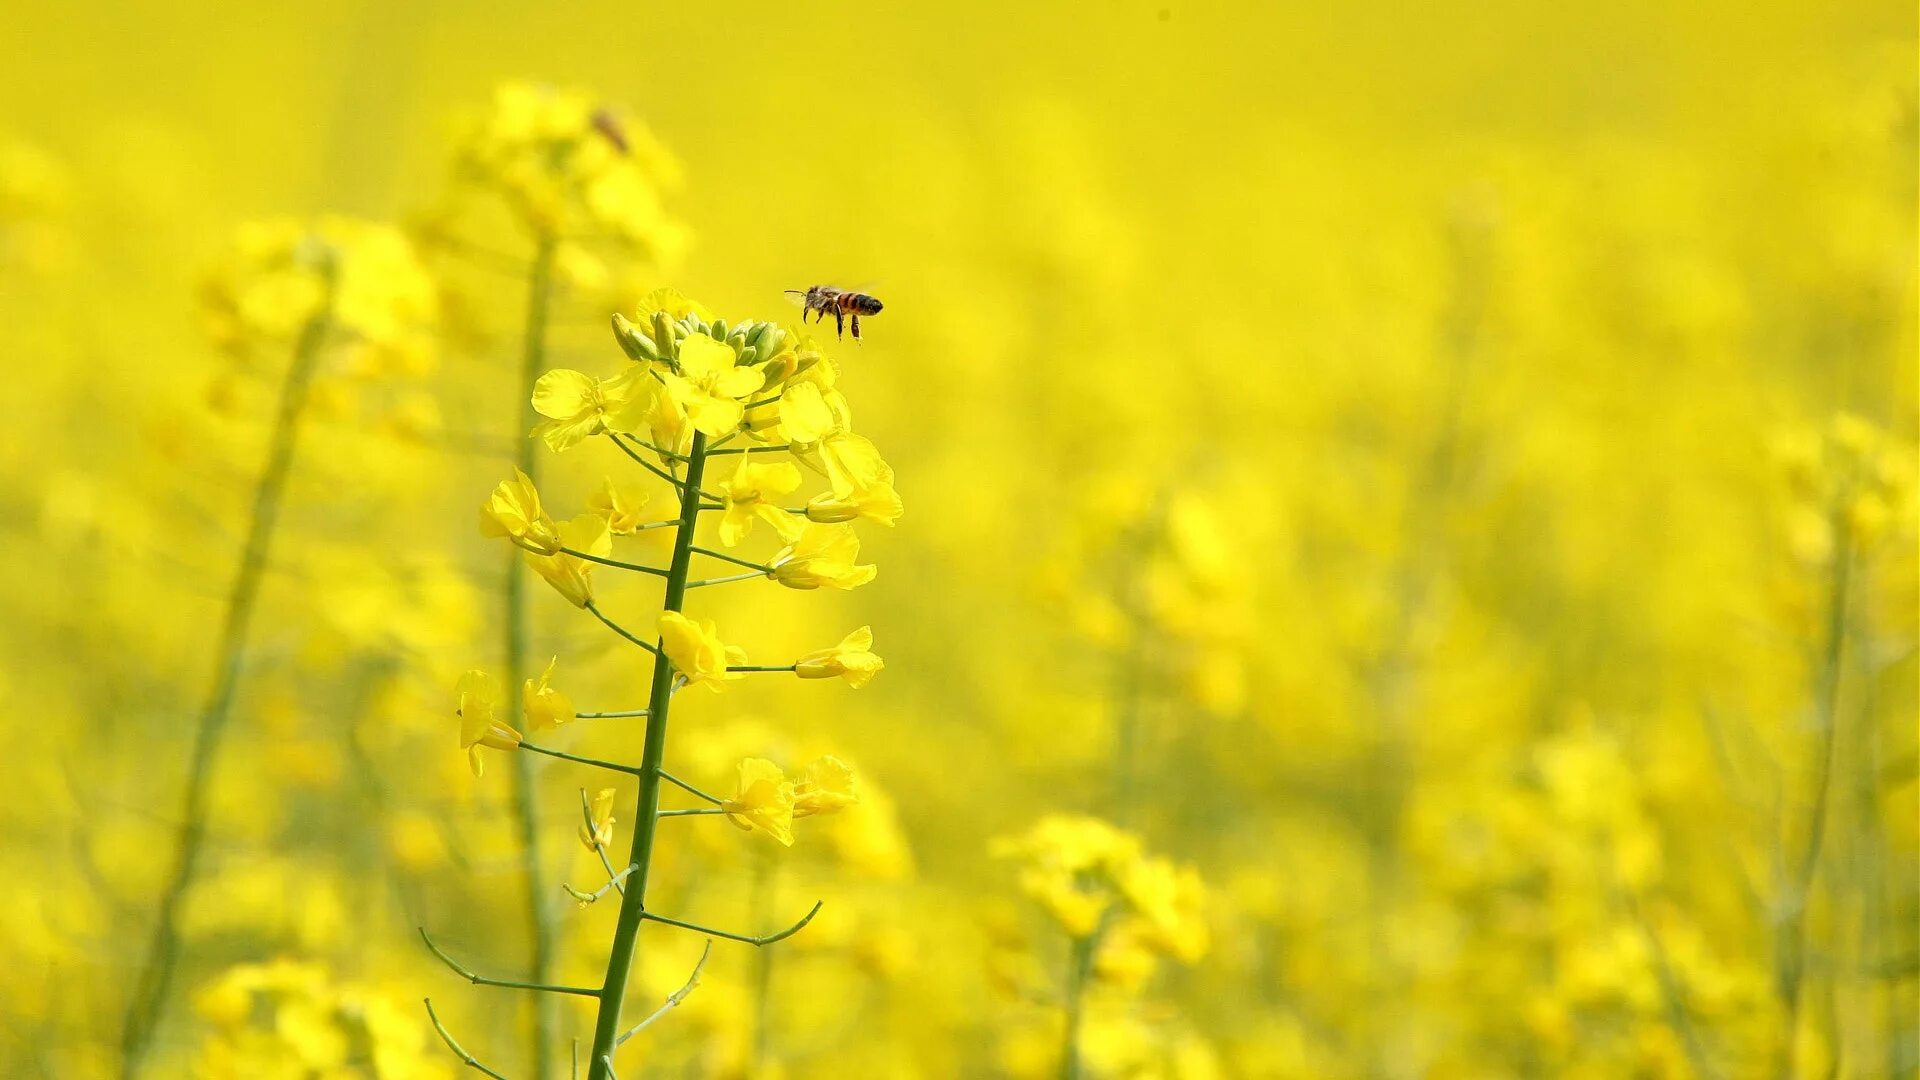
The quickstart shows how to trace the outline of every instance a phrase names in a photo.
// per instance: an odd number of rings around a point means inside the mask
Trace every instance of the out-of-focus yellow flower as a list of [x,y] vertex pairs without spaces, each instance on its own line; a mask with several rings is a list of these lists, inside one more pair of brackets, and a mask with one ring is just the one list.
[[[526,555],[529,565],[551,585],[577,607],[585,607],[592,599],[591,574],[595,563],[563,551],[548,555],[540,555],[530,552]],[[557,531],[562,547],[603,558],[612,556],[612,542],[606,519],[592,513],[585,513],[559,525]]]
[[831,648],[819,650],[802,657],[796,664],[796,673],[802,679],[821,679],[841,677],[850,685],[856,688],[864,687],[884,666],[884,661],[871,651],[873,636],[870,626],[863,626],[845,637],[839,644]]
[[800,782],[793,787],[793,817],[802,817],[835,813],[860,802],[852,769],[839,759],[831,756],[822,756],[808,765]]
[[690,334],[678,346],[678,372],[664,371],[661,376],[672,398],[686,414],[694,429],[713,437],[738,429],[744,413],[744,398],[762,388],[763,374],[752,367],[736,366],[737,355],[731,347],[702,334]]
[[595,489],[586,496],[585,505],[588,510],[606,519],[610,533],[617,535],[631,535],[642,522],[640,513],[651,497],[646,491],[628,484],[620,483],[609,477],[604,480],[602,486]]
[[579,836],[583,844],[590,850],[605,849],[612,841],[612,827],[616,820],[613,814],[616,788],[605,788],[599,790],[592,799],[587,822],[583,822],[579,830]]
[[522,740],[521,733],[498,717],[497,710],[501,700],[501,690],[498,680],[485,671],[475,669],[463,674],[456,687],[457,702],[456,713],[461,721],[461,746],[467,751],[472,772],[477,778],[483,774],[483,762],[478,751],[482,746],[502,750],[516,750]]
[[795,788],[776,764],[763,758],[746,758],[739,763],[736,794],[722,802],[722,808],[731,822],[743,830],[765,832],[787,847],[794,841],[792,822],[795,815]]
[[1135,860],[1121,868],[1118,883],[1126,899],[1140,916],[1147,930],[1143,937],[1154,947],[1189,964],[1197,962],[1208,951],[1209,935],[1204,916],[1206,893],[1198,873],[1190,867],[1178,868],[1166,858],[1150,857]]
[[870,582],[878,571],[872,564],[856,565],[860,540],[851,525],[806,522],[786,524],[788,543],[769,562],[774,580],[790,588],[806,590],[828,587],[849,590]]
[[528,476],[516,468],[514,478],[498,484],[480,509],[479,523],[481,534],[489,538],[507,537],[515,544],[536,555],[552,555],[564,545],[554,521],[542,509],[539,493]]
[[669,611],[661,613],[658,624],[663,650],[688,685],[705,685],[716,692],[722,689],[723,682],[743,678],[741,673],[728,671],[729,665],[743,664],[747,658],[745,650],[738,646],[722,643],[713,620],[696,621],[679,612]]
[[523,708],[528,731],[537,731],[575,720],[575,711],[569,696],[550,687],[550,680],[558,659],[554,656],[537,680],[530,678],[525,680],[523,688]]
[[340,352],[340,373],[356,376],[421,375],[431,372],[439,313],[439,292],[405,236],[389,225],[331,216],[310,224],[286,219],[243,225],[225,262],[206,280],[201,291],[203,316],[212,339],[238,357],[250,355],[262,346],[274,350],[293,340],[332,298],[326,314],[336,332],[332,338]]
[[471,123],[457,154],[464,179],[499,192],[533,232],[553,238],[593,232],[614,237],[655,257],[672,256],[684,243],[684,229],[663,212],[661,191],[678,183],[679,165],[643,125],[581,90],[510,81],[497,89],[490,109]]
[[725,546],[735,546],[749,534],[756,518],[766,518],[779,527],[786,525],[787,511],[777,505],[777,500],[791,493],[800,485],[802,478],[797,468],[789,462],[751,463],[743,461],[731,478],[719,486],[725,502],[725,510],[718,528],[718,536]]
[[536,413],[547,418],[536,425],[532,434],[543,438],[554,452],[563,452],[588,438],[610,430],[628,432],[643,420],[651,404],[653,381],[642,368],[634,367],[605,380],[570,369],[557,369],[544,373],[536,382],[531,402]]

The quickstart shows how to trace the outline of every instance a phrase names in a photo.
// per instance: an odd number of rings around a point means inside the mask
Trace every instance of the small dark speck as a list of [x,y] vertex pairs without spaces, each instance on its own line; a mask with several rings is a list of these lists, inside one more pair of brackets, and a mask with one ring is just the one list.
[[1156,16],[1157,20],[1162,23],[1170,22],[1172,15],[1171,10],[1166,8],[1157,9]]

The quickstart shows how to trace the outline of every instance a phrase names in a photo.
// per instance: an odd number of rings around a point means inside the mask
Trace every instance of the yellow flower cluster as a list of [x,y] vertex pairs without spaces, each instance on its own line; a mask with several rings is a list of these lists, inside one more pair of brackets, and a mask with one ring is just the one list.
[[679,183],[679,164],[642,123],[582,90],[515,81],[499,87],[490,108],[472,121],[457,151],[456,165],[463,180],[501,195],[536,236],[567,237],[590,233],[615,237],[655,257],[683,246],[682,228],[664,213],[660,194]]
[[827,755],[810,763],[798,780],[790,780],[778,765],[764,758],[746,758],[739,763],[735,793],[720,804],[731,822],[743,830],[763,832],[789,847],[794,843],[792,824],[796,818],[836,813],[859,802],[851,768],[838,759]]
[[340,354],[330,370],[345,376],[425,375],[434,368],[440,293],[404,234],[390,225],[334,216],[310,224],[291,220],[260,222],[242,227],[225,261],[207,278],[201,290],[202,315],[211,338],[237,358],[249,359],[264,349],[281,351],[322,315]]
[[284,959],[232,966],[198,990],[194,1000],[197,1011],[213,1030],[199,1048],[192,1075],[215,1080],[240,1080],[265,1076],[420,1077],[439,1075],[441,1051],[422,1030],[415,1003],[337,979],[321,964]]
[[1186,963],[1196,962],[1207,951],[1206,892],[1196,870],[1144,852],[1139,838],[1096,817],[1054,814],[1041,818],[1027,833],[994,842],[994,855],[1020,861],[1019,883],[1023,892],[1040,904],[1069,938],[1090,939],[1113,935],[1114,939],[1131,941]]

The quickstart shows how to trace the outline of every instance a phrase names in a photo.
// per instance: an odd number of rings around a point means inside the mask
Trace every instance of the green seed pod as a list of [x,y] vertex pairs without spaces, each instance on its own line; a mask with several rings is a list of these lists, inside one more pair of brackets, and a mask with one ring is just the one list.
[[726,321],[721,319],[717,319],[709,326],[708,331],[711,336],[720,341],[725,341],[728,336],[728,327]]
[[746,345],[740,349],[736,362],[736,366],[749,366],[758,362],[759,358],[756,346]]

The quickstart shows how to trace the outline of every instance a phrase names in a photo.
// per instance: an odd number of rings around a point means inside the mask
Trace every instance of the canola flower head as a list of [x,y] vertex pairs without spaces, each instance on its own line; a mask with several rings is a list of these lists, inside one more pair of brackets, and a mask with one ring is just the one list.
[[286,219],[248,223],[240,228],[227,254],[203,282],[200,293],[203,323],[214,342],[243,361],[263,352],[278,354],[316,318],[326,317],[335,343],[331,373],[358,378],[426,374],[432,371],[436,354],[434,339],[440,316],[439,291],[404,234],[392,226],[342,217],[327,217],[311,222]]
[[489,108],[471,120],[456,149],[456,174],[465,184],[500,195],[528,229],[540,236],[604,235],[620,241],[656,259],[670,257],[685,245],[685,229],[665,212],[661,196],[679,184],[680,165],[643,124],[581,89],[518,81],[498,86]]
[[1205,916],[1206,893],[1198,872],[1147,853],[1138,837],[1098,817],[1055,814],[1042,817],[1025,835],[997,840],[990,849],[995,856],[1020,861],[1019,886],[1071,937],[1081,940],[1123,931],[1131,941],[1190,964],[1206,953],[1209,939]]

